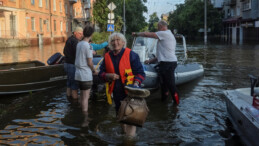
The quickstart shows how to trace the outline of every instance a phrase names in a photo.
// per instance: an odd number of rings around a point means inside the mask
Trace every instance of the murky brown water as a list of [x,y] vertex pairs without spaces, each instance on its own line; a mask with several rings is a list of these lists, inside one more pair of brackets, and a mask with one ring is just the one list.
[[[180,93],[180,104],[177,108],[170,102],[160,102],[159,91],[154,91],[147,101],[150,112],[143,128],[138,128],[137,133],[137,138],[130,142],[120,134],[120,128],[115,118],[115,111],[113,107],[108,105],[104,99],[100,97],[95,100],[91,100],[89,110],[89,117],[90,119],[88,128],[81,126],[87,122],[80,110],[76,105],[72,105],[66,100],[65,91],[65,87],[37,93],[12,96],[0,96],[0,110],[2,114],[0,117],[0,144],[63,145],[205,145],[225,145],[229,146],[234,145],[243,145],[236,133],[229,122],[224,99],[223,90],[244,87],[248,87],[250,84],[247,74],[259,75],[259,45],[248,44],[240,45],[212,44],[207,46],[201,45],[197,44],[187,44],[189,51],[189,61],[202,63],[205,69],[204,76],[192,82],[177,87]],[[64,44],[55,44],[57,45],[45,46],[42,48],[26,48],[4,49],[0,49],[0,63],[7,62],[33,60],[37,59],[46,63],[48,57],[56,52],[62,52]]]

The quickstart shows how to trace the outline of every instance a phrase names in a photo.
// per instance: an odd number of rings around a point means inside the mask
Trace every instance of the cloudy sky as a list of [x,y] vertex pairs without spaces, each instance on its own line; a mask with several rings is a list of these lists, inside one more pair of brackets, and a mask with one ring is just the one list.
[[148,10],[148,12],[143,15],[147,18],[147,22],[149,18],[149,15],[154,14],[152,13],[157,12],[158,17],[160,18],[161,14],[164,14],[174,10],[176,8],[175,5],[178,4],[184,3],[184,0],[147,0],[147,3],[144,4],[147,6]]

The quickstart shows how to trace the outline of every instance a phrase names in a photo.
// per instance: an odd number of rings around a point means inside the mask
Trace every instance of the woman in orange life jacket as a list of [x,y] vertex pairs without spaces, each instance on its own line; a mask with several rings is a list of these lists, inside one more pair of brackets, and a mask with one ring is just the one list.
[[[140,62],[139,56],[128,48],[126,48],[126,39],[124,35],[120,33],[116,32],[115,32],[109,36],[108,45],[111,51],[107,52],[104,57],[104,61],[102,63],[100,67],[99,77],[105,81],[105,82],[109,82],[109,85],[108,94],[113,94],[113,99],[115,103],[116,114],[117,114],[121,104],[121,102],[127,95],[124,89],[124,86],[130,84],[134,84],[134,86],[139,86],[143,80],[144,80],[145,76],[144,70],[142,65]],[[130,137],[134,137],[136,132],[136,126],[124,124],[122,124],[122,128],[126,135]]]

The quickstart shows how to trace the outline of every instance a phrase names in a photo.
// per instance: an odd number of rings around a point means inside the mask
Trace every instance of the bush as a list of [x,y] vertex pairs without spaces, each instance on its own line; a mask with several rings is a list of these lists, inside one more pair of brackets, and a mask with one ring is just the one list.
[[110,33],[106,32],[94,32],[93,36],[92,37],[92,42],[98,44],[102,43],[106,41],[108,41],[108,36],[109,38]]

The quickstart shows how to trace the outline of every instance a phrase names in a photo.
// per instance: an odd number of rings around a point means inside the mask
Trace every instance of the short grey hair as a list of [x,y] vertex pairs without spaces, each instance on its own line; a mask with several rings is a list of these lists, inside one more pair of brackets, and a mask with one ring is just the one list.
[[81,27],[76,27],[73,32],[83,32],[83,28]]
[[168,26],[168,23],[166,21],[162,20],[161,20],[157,23],[160,25],[164,26]]
[[124,42],[124,46],[122,47],[126,48],[127,42],[127,41],[125,37],[122,33],[116,32],[112,33],[109,37],[108,42],[109,45],[108,46],[110,50],[114,50],[114,49],[111,43],[114,38],[117,37],[121,39],[119,40],[121,40]]

